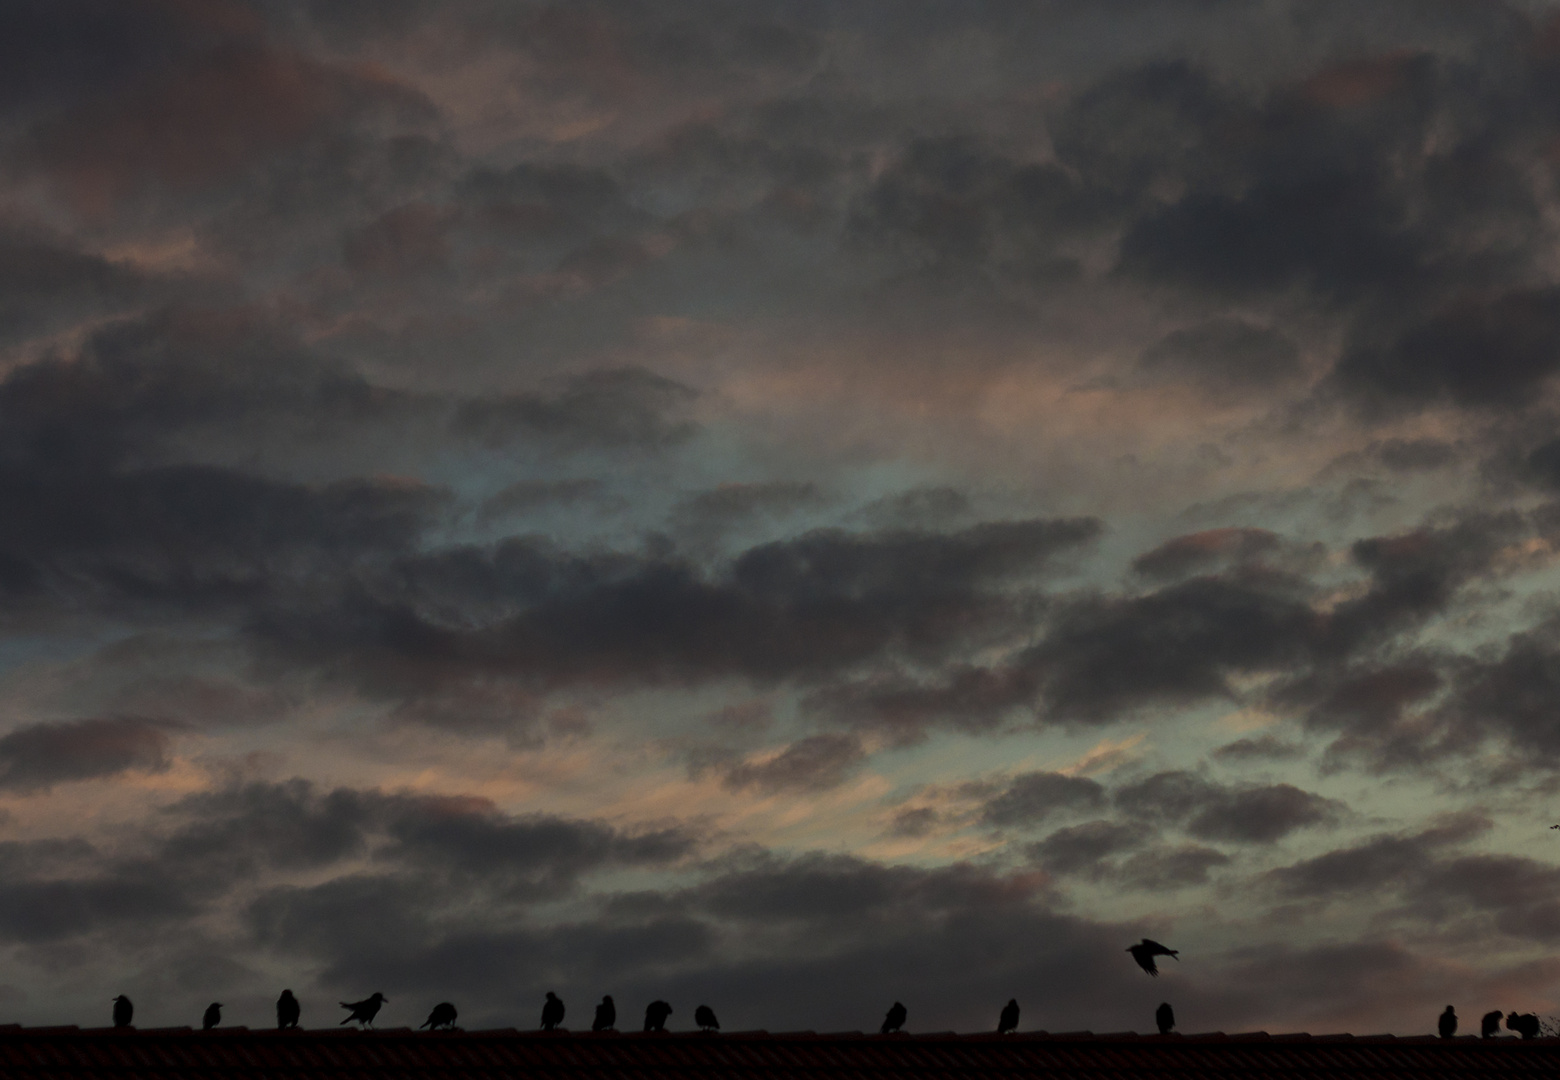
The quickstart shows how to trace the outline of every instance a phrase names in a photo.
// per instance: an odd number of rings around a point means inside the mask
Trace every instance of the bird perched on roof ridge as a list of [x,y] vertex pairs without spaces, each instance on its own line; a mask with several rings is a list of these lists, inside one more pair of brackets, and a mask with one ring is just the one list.
[[1494,1010],[1484,1014],[1481,1023],[1481,1038],[1489,1039],[1498,1035],[1501,1022],[1505,1016],[1501,1010]]
[[706,1005],[699,1005],[695,1011],[694,1018],[696,1023],[702,1031],[718,1031],[720,1027],[719,1021],[711,1008]]
[[375,992],[371,997],[355,1003],[340,1002],[341,1007],[350,1010],[349,1015],[341,1021],[342,1025],[354,1021],[358,1022],[364,1026],[372,1026],[372,1022],[383,1004],[387,1001],[380,992]]
[[666,1020],[674,1010],[667,1002],[658,999],[650,1003],[646,1009],[644,1025],[644,1032],[664,1032]]
[[1015,1031],[1018,1025],[1020,1013],[1020,1009],[1016,999],[1011,999],[1001,1011],[997,1031],[998,1035]]
[[435,1005],[424,1024],[418,1027],[426,1027],[430,1030],[435,1030],[441,1027],[452,1028],[458,1016],[457,1008],[450,1002],[442,1002]]
[[132,1021],[134,1008],[133,1004],[129,998],[121,994],[112,999],[114,1004],[112,1016],[113,1020],[113,1026],[117,1028],[130,1027]]
[[1438,1019],[1438,1033],[1441,1038],[1451,1038],[1455,1035],[1458,1024],[1458,1019],[1452,1005],[1448,1005]]
[[205,1010],[202,1020],[202,1030],[209,1030],[221,1023],[221,1002],[212,1002]]
[[615,1003],[610,995],[604,995],[602,1001],[596,1006],[592,1029],[593,1033],[613,1029],[616,1021]]
[[541,1029],[545,1031],[553,1031],[561,1024],[565,1016],[566,1010],[565,1004],[551,991],[547,991],[541,1015]]
[[1539,1035],[1540,1027],[1536,1014],[1519,1014],[1512,1012],[1506,1016],[1506,1025],[1508,1029],[1515,1031],[1525,1040],[1535,1038]]
[[1157,977],[1159,973],[1155,960],[1156,956],[1166,955],[1178,960],[1178,952],[1150,939],[1144,938],[1140,944],[1131,946],[1126,949],[1141,968],[1151,976]]
[[881,1033],[886,1034],[900,1031],[907,1019],[907,1011],[904,1005],[899,1002],[895,1001],[885,1016],[881,1029]]
[[1169,1035],[1174,1028],[1176,1023],[1172,1007],[1167,1001],[1160,1004],[1155,1014],[1156,1024],[1161,1035]]
[[284,989],[276,1003],[277,1029],[297,1028],[299,1023],[301,1012],[300,1004],[289,989]]

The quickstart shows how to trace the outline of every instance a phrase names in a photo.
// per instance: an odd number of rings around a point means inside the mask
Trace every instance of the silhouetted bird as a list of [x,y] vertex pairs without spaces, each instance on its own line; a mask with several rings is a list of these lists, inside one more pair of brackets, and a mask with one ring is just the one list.
[[424,1024],[419,1026],[434,1030],[440,1028],[451,1028],[454,1024],[458,1015],[456,1007],[450,1002],[441,1002],[434,1007]]
[[383,1004],[387,1001],[380,992],[375,992],[370,998],[354,1003],[340,1002],[341,1007],[351,1010],[348,1016],[340,1022],[344,1024],[355,1021],[366,1026],[371,1026],[374,1019]]
[[998,1034],[1008,1033],[1016,1030],[1019,1021],[1020,1009],[1016,999],[1011,999],[1001,1011],[997,1030]]
[[276,1002],[277,1029],[296,1028],[299,1023],[301,1012],[300,1005],[289,988],[284,990]]
[[212,1002],[206,1009],[203,1015],[202,1022],[202,1029],[207,1031],[221,1023],[221,1002]]
[[1178,952],[1150,939],[1144,938],[1140,944],[1129,947],[1125,950],[1132,954],[1134,960],[1141,968],[1151,976],[1157,977],[1158,973],[1155,957],[1163,955],[1178,959]]
[[896,1001],[887,1012],[881,1028],[881,1033],[886,1034],[899,1031],[907,1020],[907,1011],[904,1005]]
[[596,1032],[613,1029],[616,1019],[615,1003],[610,995],[604,995],[603,999],[596,1007],[592,1030]]
[[696,1024],[704,1031],[718,1031],[720,1027],[719,1021],[711,1008],[706,1005],[701,1005],[696,1008],[694,1016]]
[[130,1026],[132,1021],[134,1008],[129,998],[123,995],[114,997],[113,1020],[113,1025],[117,1028]]
[[1169,1035],[1176,1025],[1173,1008],[1167,1002],[1161,1004],[1156,1011],[1155,1018],[1160,1035]]
[[665,1022],[674,1009],[664,1000],[657,1000],[650,1003],[646,1009],[644,1025],[644,1032],[660,1032],[665,1030]]
[[1438,1019],[1438,1033],[1441,1038],[1450,1038],[1454,1036],[1459,1022],[1452,1005],[1448,1005]]
[[565,1005],[553,992],[549,991],[546,996],[541,1016],[541,1028],[545,1031],[555,1030],[564,1019],[566,1010]]
[[1484,1014],[1481,1023],[1481,1037],[1486,1039],[1497,1036],[1504,1015],[1499,1009]]
[[1519,1014],[1512,1012],[1506,1016],[1506,1025],[1508,1029],[1518,1032],[1523,1039],[1529,1039],[1536,1038],[1539,1033],[1539,1021],[1535,1014]]

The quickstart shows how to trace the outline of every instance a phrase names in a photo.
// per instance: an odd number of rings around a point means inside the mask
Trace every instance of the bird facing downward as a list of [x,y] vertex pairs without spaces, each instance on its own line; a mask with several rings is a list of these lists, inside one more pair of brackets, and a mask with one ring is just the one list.
[[1539,1035],[1540,1027],[1536,1014],[1519,1014],[1512,1012],[1506,1016],[1506,1025],[1508,1029],[1515,1031],[1525,1040],[1535,1038]]
[[881,1033],[885,1034],[900,1031],[907,1019],[907,1011],[904,1005],[896,1001],[887,1012],[881,1028]]
[[1000,1012],[997,1034],[1003,1034],[1015,1031],[1018,1025],[1020,1013],[1020,1009],[1016,999],[1011,999]]
[[1154,957],[1164,955],[1178,960],[1178,952],[1150,939],[1144,938],[1140,944],[1128,947],[1125,951],[1129,952],[1137,964],[1149,975],[1157,977],[1159,973]]
[[1165,1002],[1160,1005],[1156,1011],[1155,1018],[1159,1032],[1162,1036],[1170,1034],[1174,1028],[1176,1023],[1173,1010],[1169,1003]]
[[646,1008],[644,1027],[645,1032],[664,1032],[666,1020],[674,1010],[665,1000],[654,1000]]
[[699,1005],[695,1011],[694,1017],[696,1023],[702,1031],[719,1031],[720,1025],[713,1010],[708,1005]]
[[130,1027],[132,1022],[134,1007],[130,999],[122,994],[113,999],[114,1006],[113,1011],[113,1026],[117,1028]]
[[1498,1035],[1501,1022],[1505,1016],[1501,1010],[1494,1010],[1482,1016],[1481,1027],[1481,1038],[1489,1039]]
[[614,1029],[616,1017],[615,1003],[610,995],[604,995],[603,999],[596,1007],[594,1020],[592,1026],[592,1031],[597,1032]]
[[350,1010],[349,1015],[341,1021],[343,1025],[356,1020],[361,1025],[371,1027],[374,1019],[383,1004],[387,1001],[380,992],[375,992],[371,997],[355,1003],[340,1002],[341,1007]]
[[541,1028],[545,1031],[554,1031],[562,1022],[566,1012],[565,1004],[553,992],[549,991],[546,996],[541,1016]]
[[284,990],[276,1002],[277,1029],[297,1028],[301,1013],[301,1007],[289,988]]
[[1453,1006],[1448,1005],[1438,1019],[1438,1033],[1441,1038],[1452,1038],[1456,1033],[1458,1022]]
[[435,1030],[442,1027],[447,1029],[453,1027],[458,1015],[457,1008],[451,1003],[442,1001],[433,1008],[424,1024],[419,1027],[426,1027],[430,1030]]
[[221,1011],[222,1003],[213,1001],[206,1009],[203,1015],[202,1024],[202,1030],[209,1030],[221,1023]]

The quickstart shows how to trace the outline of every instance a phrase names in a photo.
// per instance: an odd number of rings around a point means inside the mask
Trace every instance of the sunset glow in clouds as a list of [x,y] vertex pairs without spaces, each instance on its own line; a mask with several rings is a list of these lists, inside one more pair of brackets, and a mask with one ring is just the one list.
[[[1534,0],[1078,0],[962,2],[619,0],[9,0],[0,19],[0,1022],[107,1024],[110,996],[129,994],[142,1026],[192,1023],[216,999],[227,1023],[268,1026],[276,993],[291,986],[310,1028],[337,1022],[336,1002],[385,993],[381,1025],[411,1025],[449,999],[467,1027],[534,1026],[550,989],[581,1028],[606,992],[628,1028],[659,997],[680,1029],[708,1001],[729,1030],[873,1029],[896,998],[914,1030],[989,1030],[1011,996],[1027,1029],[1151,1030],[1154,1006],[1170,999],[1183,1030],[1430,1031],[1443,1006],[1560,1014],[1560,530],[1560,5]],[[1151,981],[1123,950],[1146,935],[1181,950]]]

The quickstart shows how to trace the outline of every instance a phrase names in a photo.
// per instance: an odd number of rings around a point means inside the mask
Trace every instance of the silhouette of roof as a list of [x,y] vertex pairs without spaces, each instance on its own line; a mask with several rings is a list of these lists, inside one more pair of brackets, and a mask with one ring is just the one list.
[[1004,1076],[1035,1078],[1146,1078],[1173,1075],[1272,1078],[1357,1075],[1378,1078],[1554,1076],[1560,1071],[1560,1037],[1536,1040],[1332,1035],[1161,1035],[1070,1033],[881,1035],[747,1032],[718,1035],[701,1033],[459,1032],[216,1029],[207,1033],[185,1028],[130,1030],[0,1026],[0,1076],[7,1078],[138,1078],[308,1080],[327,1077],[483,1080],[512,1075],[593,1080],[667,1080],[698,1075],[765,1080],[852,1080],[914,1076],[919,1080],[999,1080]]

